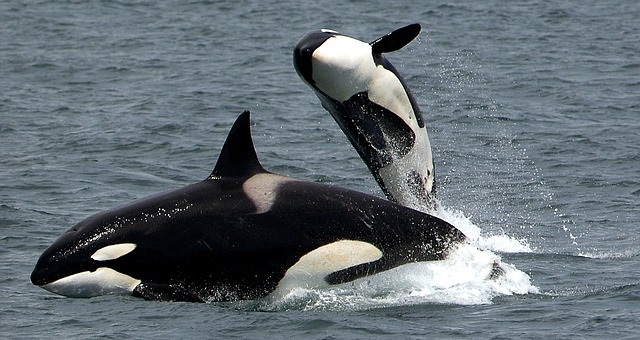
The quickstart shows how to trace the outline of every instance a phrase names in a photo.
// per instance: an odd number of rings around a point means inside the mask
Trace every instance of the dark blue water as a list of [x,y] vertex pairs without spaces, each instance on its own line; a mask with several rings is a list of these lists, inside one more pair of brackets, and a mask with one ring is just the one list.
[[[342,2],[164,1],[2,1],[0,12],[0,338],[312,338],[316,339],[401,338],[637,338],[640,334],[640,207],[640,5],[635,1],[579,1],[475,2],[356,1]],[[367,41],[413,21],[424,25],[421,37],[403,50],[388,55],[415,92],[427,120],[439,178],[440,214],[472,236],[474,246],[441,263],[410,265],[367,281],[325,290],[301,290],[276,300],[202,304],[151,302],[123,296],[72,299],[56,296],[30,284],[29,275],[40,253],[63,232],[84,217],[146,195],[201,180],[209,174],[233,119],[246,108],[252,111],[255,143],[264,166],[272,171],[302,179],[336,184],[382,196],[374,181],[335,123],[297,76],[291,63],[293,46],[306,31],[328,27]],[[477,278],[497,258],[509,274],[498,283]]]

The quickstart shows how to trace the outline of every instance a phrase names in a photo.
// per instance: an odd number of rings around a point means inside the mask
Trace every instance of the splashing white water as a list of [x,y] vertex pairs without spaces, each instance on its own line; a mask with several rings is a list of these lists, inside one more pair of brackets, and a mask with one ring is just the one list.
[[[459,246],[443,261],[412,263],[372,276],[360,279],[350,283],[322,288],[311,289],[298,287],[271,296],[261,302],[260,309],[275,310],[291,309],[302,310],[359,310],[385,307],[434,303],[439,304],[458,304],[463,305],[490,304],[495,297],[518,294],[539,293],[538,288],[532,285],[529,276],[512,265],[501,261],[501,257],[494,252],[528,252],[532,251],[526,242],[512,238],[506,235],[483,236],[481,230],[460,212],[440,208],[435,214],[458,228],[468,236],[469,242]],[[504,272],[497,277],[491,278],[497,265]]]
[[530,253],[532,250],[527,241],[523,239],[519,240],[505,234],[495,235],[483,235],[482,230],[460,211],[451,210],[438,205],[436,211],[432,212],[434,215],[452,224],[466,235],[471,245],[484,250],[488,250],[501,253]]

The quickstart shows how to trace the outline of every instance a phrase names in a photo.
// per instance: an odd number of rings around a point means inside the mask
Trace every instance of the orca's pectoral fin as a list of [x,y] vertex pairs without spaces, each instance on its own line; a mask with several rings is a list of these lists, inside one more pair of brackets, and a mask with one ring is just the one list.
[[408,44],[417,37],[421,30],[420,24],[416,23],[395,30],[379,38],[370,43],[374,54],[378,54],[396,51],[400,49]]
[[333,285],[345,283],[353,281],[357,279],[375,274],[389,269],[388,260],[387,262],[384,257],[380,259],[372,262],[370,262],[361,264],[351,267],[334,272],[330,274],[325,277],[325,281],[329,284]]
[[258,159],[253,142],[250,127],[250,111],[244,111],[236,120],[231,129],[224,144],[214,169],[209,177],[211,179],[225,177],[237,177],[235,178],[249,177],[255,174],[266,172]]

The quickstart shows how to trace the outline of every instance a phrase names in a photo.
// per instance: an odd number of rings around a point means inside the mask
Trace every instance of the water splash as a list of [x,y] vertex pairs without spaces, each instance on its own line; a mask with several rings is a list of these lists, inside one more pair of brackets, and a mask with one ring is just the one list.
[[517,239],[505,234],[483,235],[481,228],[474,224],[469,217],[465,216],[463,212],[443,207],[439,204],[434,214],[438,217],[450,223],[463,232],[467,237],[471,245],[483,250],[488,250],[501,253],[529,253],[533,251],[526,239]]

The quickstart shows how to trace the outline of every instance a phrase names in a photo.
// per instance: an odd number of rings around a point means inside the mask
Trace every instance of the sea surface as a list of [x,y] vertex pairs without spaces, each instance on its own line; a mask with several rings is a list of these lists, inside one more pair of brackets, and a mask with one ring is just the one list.
[[[217,338],[224,339],[462,339],[638,339],[640,328],[640,1],[563,1],[209,1],[0,1],[0,338],[119,339]],[[443,262],[412,264],[350,284],[322,289],[295,289],[282,296],[262,300],[204,304],[153,302],[122,295],[72,300],[31,285],[29,276],[41,252],[66,230],[85,217],[144,196],[202,180],[209,175],[233,120],[244,110],[252,110],[252,127],[258,155],[266,169],[296,178],[342,186],[383,196],[366,167],[310,89],[299,79],[292,65],[292,50],[299,38],[312,29],[330,28],[368,42],[392,30],[415,21],[423,25],[421,37],[403,49],[387,55],[415,93],[426,119],[437,169],[440,208],[436,213],[465,232],[472,241]],[[485,273],[496,260],[507,272],[499,280],[488,280]]]

